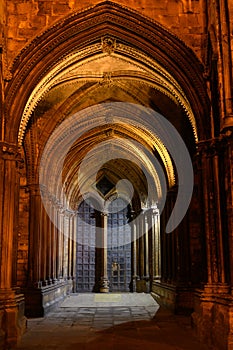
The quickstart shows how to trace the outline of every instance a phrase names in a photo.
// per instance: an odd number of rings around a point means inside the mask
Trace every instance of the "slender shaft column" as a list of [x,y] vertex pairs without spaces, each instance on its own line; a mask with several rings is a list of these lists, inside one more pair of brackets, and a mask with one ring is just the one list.
[[153,228],[153,226],[152,209],[148,210],[148,220],[149,230],[148,234],[149,246],[149,272],[150,284],[152,288],[152,286],[155,274],[154,265],[155,267],[155,245],[153,231],[152,226]]
[[[167,256],[168,274],[168,282],[171,283],[172,277],[172,234],[174,233],[166,233],[167,241]],[[167,197],[169,214],[169,216],[172,211],[173,206],[172,199],[172,193],[170,192],[168,192]]]
[[72,261],[71,274],[73,282],[73,290],[75,293],[76,289],[76,248],[77,236],[76,238],[77,232],[77,216],[75,215],[76,216],[72,216],[71,224],[72,240]]
[[69,269],[68,263],[69,253],[69,218],[66,214],[64,217],[63,235],[64,239],[63,256],[64,275],[64,278],[67,279],[69,274],[68,268]]
[[166,223],[166,205],[165,203],[165,207],[161,216],[161,280],[162,282],[166,282],[167,278],[167,274],[166,269],[167,268],[166,263],[166,235],[165,231]]
[[144,214],[144,249],[144,279],[149,280],[149,248],[148,233],[149,235],[148,228],[148,214],[146,211]]
[[109,292],[109,283],[107,271],[107,232],[108,214],[106,213],[101,213],[101,238],[102,242],[101,247],[101,271],[100,288],[100,292],[104,293]]
[[233,296],[233,267],[233,253],[233,173],[232,169],[233,159],[233,140],[232,136],[227,140],[225,154],[226,163],[225,167],[227,175],[227,177],[226,175],[227,180],[225,183],[225,188],[227,196],[226,201],[227,201],[226,205],[227,209],[225,215],[225,222],[227,222],[227,228],[229,236],[229,268],[228,266],[231,288],[231,293]]
[[132,236],[131,243],[131,258],[132,256],[131,263],[132,278],[131,281],[131,290],[132,292],[136,292],[136,282],[138,278],[137,265],[137,230],[136,217],[135,212],[132,211],[131,214],[131,220],[130,224],[131,230],[131,238]]
[[153,276],[156,281],[160,281],[161,277],[161,251],[160,232],[160,219],[159,210],[156,206],[156,208],[152,208],[151,212],[152,218],[152,252],[153,250],[152,260],[153,272],[154,272]]
[[13,242],[14,236],[15,200],[18,198],[19,188],[18,184],[16,166],[17,168],[17,146],[4,142],[0,142],[0,244],[1,248],[0,253],[0,331],[0,343],[4,349],[16,348],[15,347],[20,336],[25,329],[26,324],[26,320],[24,316],[24,299],[23,295],[15,294],[12,288],[12,267],[13,255],[17,255],[17,251],[14,251],[14,246]]
[[223,292],[223,288],[227,293],[228,287],[226,280],[226,264],[224,258],[224,240],[226,239],[223,234],[223,222],[222,222],[224,213],[222,212],[220,190],[221,182],[219,169],[221,169],[221,159],[223,159],[223,150],[224,140],[218,139],[213,139],[199,144],[199,154],[201,157],[202,166],[203,188],[205,211],[205,228],[206,238],[207,256],[208,286],[205,287],[216,292]]
[[13,254],[14,220],[14,214],[15,216],[14,208],[15,189],[16,179],[16,155],[17,149],[15,146],[11,146],[0,141],[0,176],[0,214],[1,224],[0,228],[1,250],[0,255],[1,253],[0,276],[0,289],[10,289],[12,284],[12,266]]
[[56,217],[56,210],[52,202],[51,204],[51,210],[52,212],[51,217],[53,218],[53,222],[51,222],[51,273],[52,283],[56,283],[57,279],[57,236]]
[[137,218],[136,221],[136,269],[138,277],[137,280],[141,279],[140,278],[140,218]]
[[144,277],[144,237],[145,231],[144,220],[144,216],[142,215],[140,215],[140,229],[139,236],[140,234],[139,241],[139,253],[140,271],[140,279],[143,279]]
[[30,195],[30,228],[29,251],[29,263],[30,277],[29,284],[35,287],[39,288],[42,286],[41,273],[41,246],[42,242],[41,231],[41,222],[42,206],[41,202],[40,191],[38,185],[32,185],[29,185]]
[[67,276],[68,280],[70,280],[72,275],[71,271],[72,265],[72,230],[71,232],[72,228],[71,221],[72,223],[72,217],[73,216],[69,215],[68,220],[68,254],[68,261],[67,272]]
[[[48,284],[51,284],[52,282],[52,273],[51,275],[52,268],[51,270],[52,264],[52,251],[51,247],[52,243],[52,225],[51,220],[49,216],[47,216],[47,237],[46,256],[46,275]],[[49,215],[51,215],[51,205],[49,208]]]
[[64,260],[64,232],[63,234],[64,228],[64,216],[63,212],[60,212],[59,215],[59,223],[60,221],[59,228],[59,262],[60,260],[59,265],[60,269],[59,270],[59,279],[63,280],[64,276],[64,264],[63,266]]
[[41,275],[42,285],[44,285],[44,286],[48,284],[47,277],[47,247],[48,223],[48,219],[47,214],[42,204],[41,213],[41,226],[40,224],[41,230],[41,240],[42,244],[41,253]]

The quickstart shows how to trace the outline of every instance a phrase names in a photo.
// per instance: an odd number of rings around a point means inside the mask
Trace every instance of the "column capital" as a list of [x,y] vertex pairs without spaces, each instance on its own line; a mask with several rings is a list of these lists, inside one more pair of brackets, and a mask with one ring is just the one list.
[[68,209],[67,210],[66,208],[65,213],[66,218],[70,218],[69,219],[74,217],[76,214],[76,212],[72,210]]
[[101,212],[101,216],[104,217],[108,217],[109,216],[109,212],[103,211],[105,212]]
[[150,213],[154,214],[159,215],[159,209],[157,205],[152,205],[154,206],[151,206],[149,210],[150,212]]
[[0,157],[3,159],[11,160],[15,161],[19,159],[18,145],[10,143],[4,141],[0,141]]
[[28,184],[28,186],[27,186],[29,191],[31,195],[36,196],[40,196],[41,194],[40,189],[38,184]]
[[213,138],[207,140],[199,141],[197,145],[197,155],[201,155],[205,154],[207,157],[211,157],[220,154],[223,150],[227,142],[227,138],[225,135],[221,135],[221,136]]

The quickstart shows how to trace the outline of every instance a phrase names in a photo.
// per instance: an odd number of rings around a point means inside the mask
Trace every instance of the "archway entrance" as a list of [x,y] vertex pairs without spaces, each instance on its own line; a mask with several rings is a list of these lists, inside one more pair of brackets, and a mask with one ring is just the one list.
[[[110,284],[110,290],[128,289],[130,268],[130,291],[154,291],[158,296],[165,291],[165,298],[170,299],[176,295],[176,289],[167,289],[167,285],[179,280],[188,283],[189,251],[182,248],[188,244],[188,228],[182,228],[180,237],[165,234],[165,228],[176,199],[177,169],[171,154],[175,147],[169,148],[165,142],[173,140],[167,132],[167,139],[163,140],[158,135],[161,130],[157,119],[151,111],[158,112],[166,118],[180,134],[190,152],[194,155],[195,147],[206,112],[202,74],[196,59],[182,42],[155,23],[148,22],[146,18],[139,16],[139,21],[146,24],[143,34],[133,23],[132,13],[113,4],[107,4],[92,10],[98,21],[89,21],[89,29],[84,13],[67,18],[63,28],[55,27],[41,36],[41,47],[47,48],[49,42],[53,43],[49,52],[37,51],[34,56],[35,43],[26,50],[16,64],[15,83],[26,94],[14,103],[14,88],[6,104],[12,107],[9,114],[18,116],[14,127],[17,131],[18,142],[26,163],[23,176],[29,190],[30,214],[28,218],[28,227],[23,229],[30,233],[28,286],[32,289],[26,291],[36,306],[41,296],[40,308],[34,312],[41,316],[45,309],[56,303],[54,296],[59,300],[71,291],[82,290],[87,292],[97,288],[99,277]],[[107,235],[104,240],[113,240],[114,216],[109,215],[105,224],[96,225],[96,213],[84,205],[79,208],[85,219],[83,224],[77,221],[77,203],[81,203],[89,190],[105,175],[115,187],[122,178],[132,182],[134,193],[132,198],[127,187],[123,197],[131,198],[131,216],[126,218],[130,221],[131,247],[122,253],[120,247],[110,253],[108,246],[104,248],[105,264],[97,264],[97,253],[89,243],[96,238],[95,228],[100,227]],[[165,209],[160,232],[160,219],[157,204],[162,197],[161,180],[159,173],[163,173],[169,201]],[[95,179],[93,165],[106,156],[106,160],[100,173]],[[76,244],[77,237],[85,230],[86,223],[92,226],[81,245]],[[45,159],[44,167],[40,167],[44,152],[51,139],[55,146]],[[40,184],[40,168],[45,170],[43,177],[54,180]],[[79,32],[79,17],[85,22],[84,35]],[[144,108],[149,108],[147,124],[142,123]],[[88,161],[78,177],[79,168],[86,156]],[[113,156],[116,152],[119,158],[109,163],[108,153]],[[42,60],[37,66],[31,56]],[[149,171],[150,175],[146,180],[144,171]],[[47,211],[43,208],[48,202],[50,207]],[[30,74],[25,75],[25,63]],[[119,28],[119,15],[123,22]],[[106,213],[104,204],[100,211]],[[67,36],[58,35],[62,30]],[[80,187],[84,198],[80,199]],[[61,154],[66,147],[67,154]],[[103,200],[109,200],[105,194]],[[108,20],[109,13],[113,16]],[[56,41],[54,34],[57,29]],[[57,176],[62,182],[56,181]],[[134,35],[129,35],[133,29]],[[180,251],[185,252],[181,257]]]

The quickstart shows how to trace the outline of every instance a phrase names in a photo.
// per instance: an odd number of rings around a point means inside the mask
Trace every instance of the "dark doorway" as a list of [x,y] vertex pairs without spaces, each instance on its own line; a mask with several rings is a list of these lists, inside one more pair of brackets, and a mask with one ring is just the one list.
[[95,275],[96,257],[95,253],[96,231],[96,224],[95,211],[91,204],[91,200],[84,200],[80,205],[78,209],[77,228],[76,260],[76,292],[92,292],[94,288],[95,284]]
[[[129,285],[131,281],[131,232],[130,228],[127,224],[128,209],[127,204],[122,198],[117,198],[111,202],[110,201],[108,219],[108,242],[107,259],[108,277],[110,284],[110,291],[127,292],[129,291]],[[96,241],[96,227],[98,220],[97,216],[101,212],[96,211],[91,204],[91,200],[85,200],[80,205],[78,209],[77,224],[76,262],[76,292],[89,292],[98,291],[98,280],[101,261],[99,258],[99,249],[95,247]]]
[[[108,276],[110,284],[110,291],[126,292],[129,291],[129,286],[131,279],[131,232],[130,228],[127,224],[128,218],[127,220],[128,210],[127,204],[122,198],[117,198],[111,202],[109,206],[108,227],[108,244],[110,244],[108,251]],[[123,243],[128,242],[127,245]]]

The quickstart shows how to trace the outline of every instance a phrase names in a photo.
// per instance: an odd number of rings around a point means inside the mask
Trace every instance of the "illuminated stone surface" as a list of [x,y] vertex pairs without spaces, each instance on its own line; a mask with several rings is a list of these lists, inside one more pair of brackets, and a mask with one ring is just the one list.
[[[158,302],[178,314],[185,313],[195,330],[199,340],[218,350],[233,350],[233,298],[233,187],[233,144],[232,139],[233,117],[232,79],[233,21],[233,1],[149,0],[84,1],[72,0],[1,0],[0,5],[0,266],[0,348],[9,350],[17,344],[26,327],[26,316],[46,318],[29,321],[29,331],[24,338],[26,349],[41,348],[39,337],[44,338],[42,347],[46,348],[45,337],[49,336],[51,348],[65,348],[57,329],[66,331],[65,337],[75,344],[74,331],[80,335],[79,346],[85,348],[86,336],[90,337],[90,348],[135,348],[183,349],[202,348],[175,324],[180,318],[163,313],[155,320],[135,325],[132,315],[145,316],[145,309],[124,308],[124,319],[133,327],[126,336],[122,325],[117,326],[121,310],[108,310],[109,316],[95,309],[96,323],[87,315],[93,311],[88,308],[78,312],[77,320],[73,311],[53,311],[66,296],[77,291],[78,270],[86,287],[96,292],[112,290],[109,281],[116,279],[118,285],[125,282],[121,267],[127,264],[132,276],[126,291],[151,293]],[[129,103],[142,109],[148,107],[164,116],[179,133],[189,152],[194,172],[194,190],[189,210],[178,227],[168,234],[164,232],[182,182],[172,151],[176,150],[183,157],[170,132],[163,141],[157,134],[158,121],[151,112],[148,125],[140,124],[140,112],[127,119],[130,112]],[[119,197],[128,203],[126,219],[130,224],[132,237],[131,256],[118,253],[119,261],[109,261],[106,249],[89,250],[91,239],[90,231],[99,227],[105,235],[94,238],[98,247],[106,240],[108,229],[120,226],[121,218],[103,219],[99,212]],[[79,226],[76,211],[91,186],[105,176],[114,186],[121,180],[130,181],[133,191],[127,186],[119,190],[108,187],[103,204],[96,195],[92,200],[98,202],[98,211],[83,213],[94,226],[86,232],[86,226]],[[118,102],[125,104],[120,120],[104,111],[103,107]],[[40,162],[47,143],[59,129],[53,148],[42,167]],[[79,118],[76,125],[80,133],[70,146],[74,124],[65,123],[75,114]],[[43,166],[52,191],[40,184],[40,171]],[[160,173],[151,160],[156,159],[164,174],[167,190],[163,189]],[[103,317],[104,333],[96,340],[95,328]],[[76,245],[78,226],[83,234],[83,248]],[[102,164],[96,175],[94,165],[109,155],[113,158]],[[160,210],[162,194],[167,191],[165,210]],[[150,173],[154,189],[149,188],[146,171]],[[79,174],[83,159],[89,156],[89,161]],[[60,155],[66,145],[68,149],[64,159]],[[58,326],[53,319],[62,317]],[[113,241],[118,239],[118,235],[111,235]],[[87,108],[92,108],[92,114],[88,115]]]

